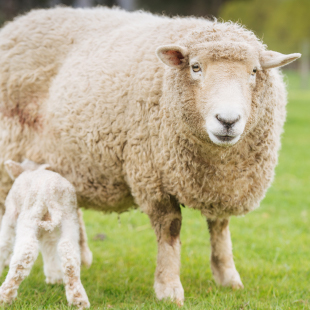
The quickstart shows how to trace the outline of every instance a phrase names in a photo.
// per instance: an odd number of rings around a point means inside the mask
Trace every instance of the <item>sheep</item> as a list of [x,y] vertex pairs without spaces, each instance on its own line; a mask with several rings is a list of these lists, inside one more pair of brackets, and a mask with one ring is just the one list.
[[[158,250],[154,289],[158,299],[171,299],[182,306],[185,294],[180,280],[180,232],[182,221],[180,204],[199,211],[206,217],[211,239],[211,267],[215,280],[220,285],[242,289],[243,285],[234,263],[229,228],[229,217],[236,215],[243,215],[258,207],[273,179],[280,143],[280,137],[285,119],[286,91],[282,76],[278,69],[300,57],[299,53],[284,55],[270,50],[250,31],[235,23],[212,21],[201,18],[171,18],[143,12],[126,12],[119,9],[96,8],[92,9],[59,8],[33,11],[7,24],[0,32],[0,133],[1,164],[7,157],[16,160],[25,157],[37,162],[46,162],[75,186],[80,206],[106,212],[122,212],[132,208],[138,208],[148,215],[157,237]],[[6,195],[11,185],[7,175],[1,170],[0,198]]]
[[11,160],[5,161],[5,166],[9,174],[15,181],[5,201],[6,208],[0,233],[0,274],[2,273],[5,262],[14,244],[14,252],[11,260],[8,274],[0,289],[0,302],[10,303],[16,298],[19,285],[30,273],[32,266],[38,255],[38,250],[40,245],[44,261],[44,271],[47,283],[55,283],[64,281],[68,303],[87,309],[90,305],[85,291],[80,279],[80,271],[79,222],[75,190],[72,184],[55,172],[45,170],[49,165],[37,165],[33,162],[27,160],[20,164]]

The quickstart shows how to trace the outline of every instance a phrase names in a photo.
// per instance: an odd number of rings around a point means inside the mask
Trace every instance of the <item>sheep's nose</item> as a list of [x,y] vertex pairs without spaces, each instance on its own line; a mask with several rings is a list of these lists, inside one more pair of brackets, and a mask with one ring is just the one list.
[[228,129],[232,127],[233,127],[233,125],[239,121],[241,117],[239,116],[241,115],[230,117],[224,117],[223,115],[217,114],[216,117],[219,122],[226,128]]

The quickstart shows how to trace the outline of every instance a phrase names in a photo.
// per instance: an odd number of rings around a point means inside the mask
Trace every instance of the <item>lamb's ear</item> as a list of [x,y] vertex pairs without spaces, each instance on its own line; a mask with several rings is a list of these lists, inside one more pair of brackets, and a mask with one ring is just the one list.
[[21,164],[21,165],[26,172],[26,170],[28,171],[32,171],[36,170],[41,166],[35,162],[28,159],[24,159],[24,160]]
[[261,54],[260,58],[260,62],[262,69],[267,69],[284,66],[292,62],[301,57],[301,53],[296,53],[287,55],[272,51],[265,51]]
[[40,165],[38,169],[41,170],[52,170],[50,165],[48,164],[43,164],[41,165]]
[[164,46],[161,46],[157,48],[156,53],[157,57],[165,64],[171,67],[176,68],[182,68],[186,65],[187,61],[188,52],[186,48],[176,45],[168,45]]
[[21,164],[17,162],[10,160],[6,160],[8,161],[5,161],[4,165],[8,173],[12,180],[15,180],[24,170]]

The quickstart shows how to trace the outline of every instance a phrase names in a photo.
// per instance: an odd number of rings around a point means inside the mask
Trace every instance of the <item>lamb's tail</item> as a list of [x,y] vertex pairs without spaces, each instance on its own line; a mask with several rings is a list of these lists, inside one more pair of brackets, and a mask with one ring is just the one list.
[[39,221],[38,225],[42,228],[47,231],[53,231],[58,225],[59,227],[62,217],[62,209],[60,205],[56,202],[55,201],[51,201],[50,203],[49,201],[48,211],[45,215],[42,221]]

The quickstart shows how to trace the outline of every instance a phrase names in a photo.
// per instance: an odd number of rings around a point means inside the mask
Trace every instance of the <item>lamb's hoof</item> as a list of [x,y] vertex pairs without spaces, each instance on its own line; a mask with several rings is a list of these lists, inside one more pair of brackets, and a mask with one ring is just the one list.
[[66,287],[66,294],[69,305],[70,306],[72,305],[77,307],[80,309],[90,308],[90,304],[87,295],[83,286],[79,280],[79,282],[72,286],[71,284],[67,284]]
[[88,300],[87,296],[81,296],[85,294],[76,293],[76,295],[70,300],[68,300],[69,306],[73,305],[74,306],[78,307],[78,309],[82,309],[89,308],[90,306],[90,304]]
[[93,255],[89,248],[88,248],[81,250],[81,260],[82,264],[86,266],[88,269],[91,266],[93,258]]
[[184,300],[184,291],[181,282],[164,284],[163,283],[155,282],[154,287],[156,295],[156,297],[160,300],[165,299],[169,299],[175,303],[179,306],[183,306]]
[[79,299],[78,300],[74,300],[72,304],[73,305],[77,307],[79,308],[77,309],[83,309],[88,308],[90,307],[90,303],[89,303],[88,299],[83,300]]
[[45,280],[46,283],[49,284],[62,284],[63,282],[63,281],[62,277],[56,277],[58,278],[53,277],[49,277],[47,276]]
[[12,304],[12,303],[15,298],[14,296],[5,294],[4,293],[0,291],[0,305],[8,304]]

